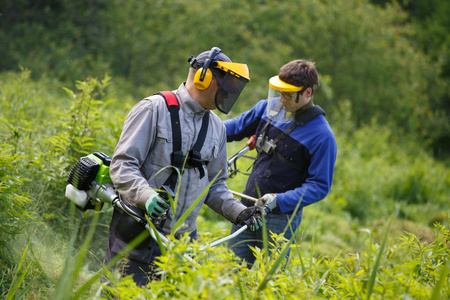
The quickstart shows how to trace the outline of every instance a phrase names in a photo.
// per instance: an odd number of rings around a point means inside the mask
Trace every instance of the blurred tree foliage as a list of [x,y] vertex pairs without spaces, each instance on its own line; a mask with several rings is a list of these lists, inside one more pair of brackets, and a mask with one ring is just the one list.
[[[432,123],[429,127],[438,129],[437,131],[431,130],[428,132],[436,157],[449,156],[450,132],[450,124],[448,116],[450,109],[450,20],[450,2],[443,0],[402,0],[398,2],[408,14],[408,22],[412,24],[415,28],[412,38],[412,45],[421,51],[430,59],[431,63],[427,66],[438,74],[438,80],[429,84],[429,105],[437,112],[428,121]],[[391,0],[371,0],[371,2],[384,6],[394,1]]]
[[450,4],[446,1],[406,1],[398,2],[377,0],[295,0],[277,1],[223,0],[219,1],[159,0],[150,1],[96,0],[77,1],[63,0],[7,0],[1,7],[0,28],[0,56],[0,71],[13,70],[20,65],[30,69],[33,75],[55,77],[68,84],[87,77],[101,77],[106,73],[131,83],[126,90],[138,100],[158,90],[177,88],[187,75],[187,58],[215,46],[219,47],[235,61],[247,63],[250,69],[251,80],[231,116],[250,107],[267,94],[267,79],[275,74],[284,63],[299,58],[315,61],[322,80],[315,99],[327,111],[330,118],[339,123],[338,102],[350,100],[351,115],[357,127],[375,119],[381,124],[389,124],[398,135],[417,138],[438,157],[450,156],[449,143],[450,125],[448,120],[450,64],[448,58]]

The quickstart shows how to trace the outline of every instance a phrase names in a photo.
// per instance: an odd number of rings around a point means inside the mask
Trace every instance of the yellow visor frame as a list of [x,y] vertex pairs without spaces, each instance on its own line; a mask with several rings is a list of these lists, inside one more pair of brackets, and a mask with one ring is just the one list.
[[300,87],[289,84],[281,80],[278,75],[277,76],[273,76],[273,77],[269,79],[269,86],[275,90],[282,92],[290,92],[288,93],[296,92],[300,92],[304,87],[302,86]]
[[248,66],[245,64],[228,62],[220,61],[216,61],[218,65],[213,67],[216,68],[225,71],[223,72],[228,72],[234,76],[238,78],[242,78],[248,81],[250,80]]

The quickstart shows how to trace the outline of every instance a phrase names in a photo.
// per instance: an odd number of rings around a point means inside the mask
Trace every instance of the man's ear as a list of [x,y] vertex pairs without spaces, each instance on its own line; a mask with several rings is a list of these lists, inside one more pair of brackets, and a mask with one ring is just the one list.
[[308,87],[305,91],[306,95],[304,96],[308,97],[311,97],[313,93],[312,88]]

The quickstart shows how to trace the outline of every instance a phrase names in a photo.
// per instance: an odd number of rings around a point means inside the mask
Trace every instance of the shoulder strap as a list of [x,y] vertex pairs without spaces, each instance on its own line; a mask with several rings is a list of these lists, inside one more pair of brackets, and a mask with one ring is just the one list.
[[209,121],[210,111],[207,111],[204,115],[202,119],[202,125],[195,144],[189,152],[189,161],[188,161],[191,166],[194,167],[198,168],[200,173],[200,178],[203,178],[204,174],[204,171],[202,165],[205,164],[202,160],[201,158],[201,154],[200,152],[205,140],[208,128]]
[[206,137],[209,121],[210,111],[207,111],[204,115],[202,120],[202,124],[197,140],[192,149],[192,150],[196,151],[200,151],[202,147]]
[[[161,96],[165,99],[171,118],[172,135],[173,143],[173,151],[171,157],[172,165],[180,170],[181,170],[184,162],[184,157],[181,148],[181,143],[182,143],[180,122],[179,115],[179,104],[177,99],[173,92],[167,91],[161,91],[163,92],[154,93]],[[173,197],[175,196],[174,192],[178,178],[177,173],[172,170],[171,174],[163,185],[163,188],[167,189],[168,186]]]
[[316,105],[315,105],[309,109],[296,118],[295,117],[294,123],[275,139],[274,142],[275,144],[282,139],[296,127],[299,126],[303,126],[307,123],[312,120],[316,117],[321,114],[325,115],[325,114],[324,110],[320,107]]
[[298,124],[297,125],[303,126],[307,123],[312,120],[319,115],[325,115],[325,111],[319,106],[318,105],[314,105],[314,106],[307,110],[297,117],[296,117],[294,122]]
[[273,141],[274,143],[275,144],[276,144],[292,131],[296,127],[298,126],[295,122],[283,132]]
[[167,106],[170,113],[171,119],[172,132],[173,144],[173,148],[172,161],[173,165],[181,170],[184,160],[183,155],[181,151],[181,143],[182,143],[180,122],[179,115],[179,104],[177,99],[173,92],[167,91],[155,93],[161,95],[166,101]]
[[[154,93],[161,96],[165,99],[171,118],[173,146],[173,151],[171,156],[172,165],[181,171],[185,160],[181,145],[182,143],[182,138],[179,114],[179,104],[177,99],[173,92],[167,91],[161,91],[163,92]],[[202,124],[197,140],[189,154],[187,163],[191,166],[199,168],[200,175],[201,179],[204,175],[204,171],[202,167],[203,164],[200,152],[205,140],[208,128],[210,112],[208,110],[203,117]],[[172,172],[164,185],[169,186],[173,192],[174,191],[178,177],[176,172]]]
[[179,104],[177,99],[173,92],[167,91],[161,91],[163,92],[159,92],[155,93],[158,94],[164,97],[166,101],[166,103],[169,109],[170,109],[171,106],[174,106],[179,107]]

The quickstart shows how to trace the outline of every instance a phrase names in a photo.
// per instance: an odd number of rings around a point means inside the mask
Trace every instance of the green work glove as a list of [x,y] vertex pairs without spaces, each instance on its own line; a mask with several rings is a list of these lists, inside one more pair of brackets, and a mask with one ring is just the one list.
[[251,206],[253,207],[248,207],[242,210],[238,216],[235,222],[243,226],[247,225],[249,230],[251,231],[255,231],[259,229],[263,224],[261,216],[261,208],[257,206]]
[[170,207],[170,203],[160,197],[158,193],[154,193],[146,200],[145,207],[150,216],[151,219],[156,220],[160,218],[169,208]]
[[255,205],[257,206],[264,207],[264,206],[268,207],[271,211],[275,208],[278,207],[277,198],[276,194],[265,194],[264,196],[259,199],[258,200]]

